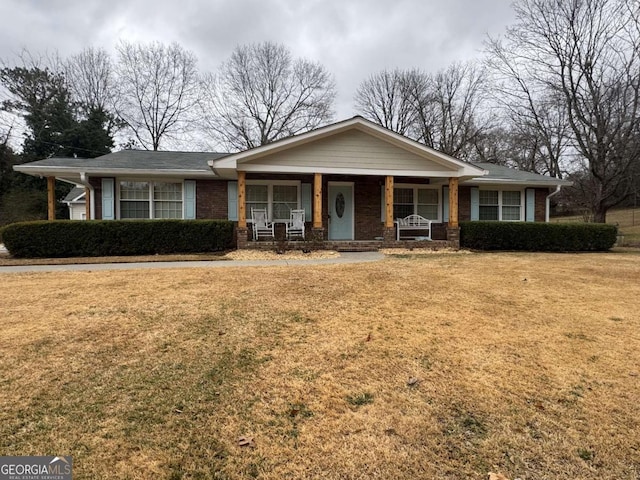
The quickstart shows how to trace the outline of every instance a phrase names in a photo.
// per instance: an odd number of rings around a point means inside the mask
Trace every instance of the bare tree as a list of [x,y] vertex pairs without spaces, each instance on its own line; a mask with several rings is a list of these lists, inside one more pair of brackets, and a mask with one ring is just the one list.
[[216,141],[231,149],[240,150],[263,145],[285,137],[311,130],[331,121],[333,116],[332,107],[335,96],[334,82],[323,66],[305,59],[293,59],[290,52],[282,45],[267,42],[236,47],[228,61],[224,62],[216,75],[209,75],[204,82],[205,92],[203,106],[204,128],[209,131]]
[[490,45],[495,65],[516,85],[520,96],[526,100],[522,105],[533,124],[545,124],[536,118],[547,110],[535,104],[547,94],[559,102],[559,112],[563,111],[569,128],[566,134],[575,153],[573,171],[584,170],[582,183],[595,221],[604,223],[608,209],[624,201],[633,192],[629,173],[640,160],[640,151],[636,137],[640,120],[640,32],[638,26],[640,6],[631,0],[518,0],[514,5],[517,17],[516,24],[508,29],[504,41],[491,40]]
[[195,56],[176,43],[166,46],[157,42],[145,45],[122,42],[117,47],[119,58],[116,69],[118,80],[119,102],[116,106],[118,115],[126,124],[143,147],[152,150],[158,150],[162,140],[181,134],[189,128],[191,115],[198,102],[199,82]]
[[108,113],[116,102],[115,98],[116,90],[115,79],[111,57],[104,49],[91,47],[87,47],[81,52],[68,58],[64,63],[64,70],[68,87],[75,100],[90,109],[99,109]]
[[487,43],[487,54],[486,61],[489,71],[493,74],[492,95],[493,100],[499,107],[499,112],[511,126],[509,130],[521,140],[528,143],[526,147],[530,154],[530,165],[535,167],[532,171],[560,178],[564,175],[566,168],[564,161],[570,146],[568,114],[566,105],[558,91],[543,84],[535,84],[530,81],[527,62],[511,61],[514,57],[513,52],[507,50],[501,42],[491,39]]
[[425,90],[415,92],[414,99],[417,115],[414,135],[416,139],[433,148],[455,157],[466,158],[472,153],[474,142],[488,126],[487,121],[480,121],[479,117],[484,99],[484,72],[472,63],[456,63],[430,77]]
[[453,156],[465,158],[472,154],[474,142],[486,128],[487,124],[478,120],[483,100],[483,72],[472,64],[455,64],[433,75],[416,70],[405,70],[384,71],[371,77],[360,85],[355,97],[356,109],[367,118],[383,126],[421,142],[428,146]]
[[385,70],[375,74],[361,83],[355,95],[355,109],[366,118],[384,127],[403,135],[407,134],[416,120],[416,110],[413,100],[413,92],[419,90],[416,84],[425,78],[425,74],[415,70],[404,70],[396,69],[392,71]]

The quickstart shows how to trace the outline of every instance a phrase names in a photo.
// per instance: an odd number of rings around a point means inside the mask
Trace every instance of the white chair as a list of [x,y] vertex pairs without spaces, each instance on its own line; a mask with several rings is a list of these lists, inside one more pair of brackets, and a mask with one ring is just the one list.
[[305,209],[295,209],[290,211],[290,218],[286,225],[286,235],[289,240],[295,237],[300,237],[304,239],[305,235]]
[[253,233],[253,239],[257,241],[262,237],[275,238],[274,227],[273,222],[269,222],[267,216],[267,209],[256,209],[252,208],[251,213]]

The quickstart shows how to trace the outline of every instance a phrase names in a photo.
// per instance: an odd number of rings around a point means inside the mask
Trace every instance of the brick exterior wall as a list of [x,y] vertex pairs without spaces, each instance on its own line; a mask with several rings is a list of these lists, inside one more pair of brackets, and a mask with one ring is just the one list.
[[471,187],[467,186],[459,186],[459,193],[458,191],[459,199],[459,222],[467,221],[471,221]]
[[[370,240],[384,235],[384,226],[381,215],[382,195],[381,183],[384,180],[380,177],[360,177],[355,179],[354,188],[355,236],[355,240]],[[328,200],[323,204],[328,206]]]
[[196,180],[196,219],[227,219],[228,215],[228,194],[227,181],[221,180]]

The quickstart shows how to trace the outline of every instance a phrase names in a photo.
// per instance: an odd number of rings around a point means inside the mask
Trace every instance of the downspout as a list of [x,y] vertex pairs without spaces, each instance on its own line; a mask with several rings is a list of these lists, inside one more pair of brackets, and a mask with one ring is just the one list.
[[81,172],[80,175],[81,182],[80,183],[88,189],[90,193],[90,214],[91,218],[89,220],[95,219],[95,194],[93,186],[90,184],[89,179],[85,172]]
[[557,185],[555,191],[550,194],[546,197],[545,212],[545,222],[547,223],[549,222],[550,212],[550,200],[551,198],[559,193],[562,187],[561,185]]

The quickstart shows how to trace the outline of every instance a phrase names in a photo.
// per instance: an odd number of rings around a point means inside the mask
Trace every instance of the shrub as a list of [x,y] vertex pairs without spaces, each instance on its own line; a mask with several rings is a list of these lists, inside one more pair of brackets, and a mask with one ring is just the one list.
[[14,257],[39,257],[43,258],[89,256],[135,255],[208,252],[224,250],[232,247],[233,233],[233,222],[218,220],[151,220],[129,221],[66,221],[43,221],[16,223],[8,225],[0,232],[6,247]]
[[508,222],[494,222],[482,221],[480,222],[461,222],[460,242],[462,247],[481,250],[510,250],[533,251],[566,252],[591,251],[607,251],[616,243],[617,227],[612,225],[602,224],[560,223]]

